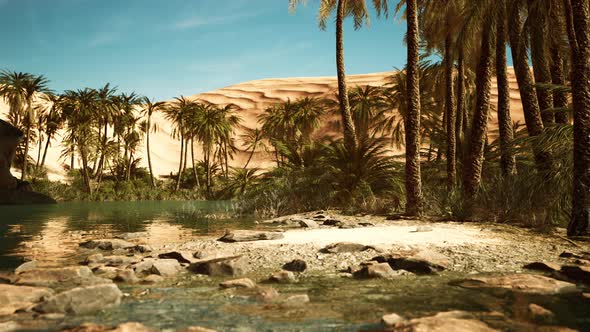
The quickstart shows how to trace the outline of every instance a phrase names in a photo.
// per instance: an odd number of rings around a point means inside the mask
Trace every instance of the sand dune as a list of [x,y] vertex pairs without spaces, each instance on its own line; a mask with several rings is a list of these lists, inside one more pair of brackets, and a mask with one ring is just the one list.
[[[254,128],[258,126],[257,117],[268,107],[278,103],[303,97],[334,98],[337,90],[337,82],[335,77],[301,77],[292,78],[264,79],[241,83],[213,91],[192,95],[187,98],[223,105],[232,103],[238,106],[238,114],[242,117],[244,126],[248,128]],[[159,176],[166,175],[177,171],[180,148],[180,143],[171,137],[172,129],[172,124],[160,114],[154,114],[153,121],[158,124],[159,131],[151,136],[151,144],[152,162],[155,174]],[[62,136],[58,134],[48,152],[46,164],[48,168],[50,178],[54,180],[66,180],[62,164],[68,162],[60,158],[62,148],[60,144]],[[374,86],[381,86],[387,83],[387,79],[394,72],[373,73],[375,74],[351,75],[347,77],[349,87],[369,85]],[[524,123],[517,83],[512,68],[509,73],[512,120]],[[250,165],[265,168],[273,164],[272,158],[270,154],[261,151],[256,153]],[[330,124],[335,118],[327,115],[319,131],[320,135],[339,136]],[[247,151],[241,151],[232,162],[232,166],[242,167],[249,156]],[[497,126],[496,112],[492,111],[489,126],[492,137]],[[6,104],[0,100],[0,117],[4,118],[9,109]],[[497,88],[494,80],[492,90],[492,104],[497,103]],[[144,146],[138,153],[137,157],[142,158],[142,165],[147,166]],[[36,158],[38,150],[37,146],[32,146],[30,156]],[[244,130],[236,132],[238,147],[242,148],[242,142],[239,136]],[[200,148],[196,147],[197,159],[201,158]]]

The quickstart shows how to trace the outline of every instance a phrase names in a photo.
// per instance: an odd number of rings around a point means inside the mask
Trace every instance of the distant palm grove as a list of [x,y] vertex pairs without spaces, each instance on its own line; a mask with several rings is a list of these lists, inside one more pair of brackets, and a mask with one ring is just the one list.
[[[320,0],[319,27],[324,30],[335,14],[338,90],[331,99],[305,98],[278,103],[259,116],[257,129],[242,128],[240,110],[234,105],[217,105],[180,96],[169,102],[157,102],[133,93],[120,93],[109,84],[99,89],[88,88],[56,94],[49,90],[46,77],[4,70],[0,76],[0,93],[10,108],[7,120],[25,132],[25,139],[16,158],[23,177],[35,187],[65,199],[155,199],[177,198],[236,199],[245,211],[268,215],[324,208],[341,208],[348,212],[403,213],[412,216],[431,214],[454,220],[491,220],[544,228],[567,225],[569,236],[588,235],[590,215],[590,2],[586,0],[372,0]],[[347,87],[345,70],[344,19],[353,18],[355,29],[369,23],[369,4],[383,19],[395,14],[407,21],[407,66],[392,75],[387,85]],[[181,146],[177,173],[161,179],[153,174],[150,153],[150,134],[158,129],[151,116],[161,112],[174,126],[172,133]],[[72,180],[68,186],[44,181],[47,150],[58,131],[65,133],[61,156]],[[512,60],[526,123],[511,121],[508,55]],[[331,118],[343,138],[323,137],[316,129]],[[272,168],[253,168],[252,158],[256,153],[266,153],[275,163]],[[137,150],[147,144],[147,169],[138,168]],[[498,133],[488,133],[490,112],[497,112]],[[239,152],[246,157],[243,166],[229,165]],[[497,78],[497,104],[492,102],[492,78]],[[291,12],[306,1],[289,0]],[[38,156],[28,154],[32,144],[38,145]]]

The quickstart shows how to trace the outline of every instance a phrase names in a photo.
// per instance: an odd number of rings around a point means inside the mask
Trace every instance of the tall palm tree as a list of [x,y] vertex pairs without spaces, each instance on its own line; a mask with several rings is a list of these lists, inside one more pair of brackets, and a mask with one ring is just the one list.
[[[338,84],[339,107],[340,107],[345,145],[350,149],[355,149],[358,143],[355,135],[356,131],[352,117],[348,96],[346,80],[344,57],[343,32],[343,25],[345,17],[349,16],[353,17],[355,29],[359,29],[364,24],[369,22],[368,8],[365,0],[320,0],[320,6],[318,18],[320,29],[325,30],[329,19],[334,11],[336,12],[336,57]],[[373,3],[377,10],[387,12],[387,1],[381,0],[375,0]],[[305,0],[289,0],[290,8],[293,12],[298,3],[305,3]]]
[[181,142],[181,149],[180,154],[179,169],[176,183],[175,190],[179,191],[183,166],[185,146],[185,136],[187,128],[186,125],[186,114],[189,113],[191,108],[195,107],[193,102],[183,96],[176,97],[169,107],[165,108],[164,111],[165,117],[174,124],[172,135],[176,138],[179,138]]
[[41,160],[39,166],[41,169],[44,167],[48,150],[49,147],[54,136],[57,132],[63,125],[63,121],[61,111],[62,104],[65,96],[51,93],[46,93],[42,97],[49,107],[48,111],[43,119],[46,137],[46,141]]
[[150,100],[147,96],[142,99],[143,103],[143,112],[147,117],[147,121],[145,130],[146,138],[146,150],[150,175],[151,186],[155,189],[155,183],[151,159],[150,146],[150,132],[156,127],[152,128],[151,118],[155,112],[164,111],[166,104],[165,102],[157,102]]
[[414,216],[420,214],[422,209],[423,199],[421,185],[420,154],[420,89],[419,66],[419,38],[418,15],[418,5],[417,0],[406,0],[407,44],[407,91],[408,111],[405,121],[406,163],[406,179],[405,183],[406,191],[406,214]]
[[511,146],[514,135],[512,122],[510,112],[510,104],[509,85],[507,71],[506,40],[507,33],[506,14],[506,0],[498,0],[497,4],[496,33],[496,71],[498,94],[498,106],[497,110],[501,156],[501,168],[503,176],[514,174],[516,170],[515,165],[515,158]]
[[[102,174],[103,168],[104,170],[105,159],[108,149],[109,137],[108,130],[109,126],[113,121],[120,109],[117,108],[116,97],[115,99],[116,88],[112,88],[109,83],[108,83],[97,91],[98,95],[99,111],[98,119],[99,125],[99,139],[101,135],[100,154],[96,171],[95,176]],[[102,129],[100,126],[102,123]]]
[[590,83],[588,79],[590,75],[590,2],[586,0],[571,0],[573,25],[575,33],[576,48],[573,52],[572,89],[574,113],[574,167],[573,196],[571,220],[568,229],[568,236],[590,234],[590,124]]
[[257,149],[264,149],[265,145],[263,139],[263,134],[261,130],[257,128],[252,129],[247,129],[245,135],[244,133],[241,137],[243,141],[243,145],[246,150],[250,150],[249,156],[243,168],[245,170],[246,170]]

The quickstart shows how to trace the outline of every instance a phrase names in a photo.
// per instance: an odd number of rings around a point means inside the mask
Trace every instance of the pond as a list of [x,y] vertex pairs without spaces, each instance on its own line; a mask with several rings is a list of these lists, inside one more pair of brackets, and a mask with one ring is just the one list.
[[[273,286],[282,294],[308,294],[311,302],[301,307],[287,307],[255,300],[238,290],[221,291],[217,285],[221,279],[187,275],[178,280],[153,286],[133,285],[121,285],[121,289],[127,295],[119,307],[81,316],[67,316],[64,320],[50,323],[45,330],[51,331],[85,322],[113,325],[129,321],[136,321],[152,327],[167,329],[200,326],[226,331],[374,331],[380,330],[379,319],[384,314],[394,312],[409,318],[419,317],[449,310],[463,310],[473,312],[483,321],[502,330],[520,330],[525,326],[531,327],[527,313],[528,303],[536,303],[554,312],[556,317],[549,323],[583,330],[590,326],[590,307],[587,300],[578,294],[555,296],[496,294],[452,286],[448,282],[466,276],[459,273],[448,272],[438,276],[423,276],[407,275],[391,280],[355,280],[350,278],[313,276],[304,278],[297,284]],[[197,202],[124,202],[102,203],[70,203],[51,206],[0,207],[0,270],[10,270],[22,263],[23,257],[33,258],[42,266],[61,266],[79,262],[78,243],[85,237],[108,237],[127,232],[148,232],[150,243],[165,244],[171,240],[223,233],[228,228],[255,228],[254,218],[236,216],[236,209],[231,202]],[[499,312],[510,318],[510,322],[482,312]]]

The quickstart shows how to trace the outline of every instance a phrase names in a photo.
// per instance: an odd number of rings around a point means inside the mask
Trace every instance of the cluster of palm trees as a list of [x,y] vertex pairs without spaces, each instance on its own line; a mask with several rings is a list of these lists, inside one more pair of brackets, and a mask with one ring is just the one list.
[[[462,190],[467,198],[475,196],[481,184],[488,120],[492,106],[490,92],[495,69],[498,86],[498,110],[502,172],[506,177],[516,173],[514,152],[511,148],[514,133],[510,113],[506,47],[509,46],[523,106],[528,135],[534,137],[553,127],[569,125],[568,98],[565,89],[556,88],[571,82],[574,131],[574,188],[572,217],[568,234],[573,235],[587,233],[590,207],[590,87],[589,81],[590,23],[590,2],[586,0],[372,0],[378,15],[388,16],[389,5],[396,4],[396,14],[405,8],[405,19],[407,23],[407,41],[406,93],[407,111],[404,117],[406,157],[406,212],[411,215],[419,214],[423,203],[420,173],[421,100],[419,67],[421,50],[438,52],[445,66],[444,77],[441,83],[445,92],[443,129],[446,136],[447,182],[450,191],[457,185],[457,155],[462,147],[466,150],[463,160]],[[323,29],[332,14],[336,12],[336,54],[339,89],[339,97],[345,140],[351,149],[355,149],[354,125],[348,100],[344,70],[343,41],[343,21],[346,16],[352,17],[357,29],[370,20],[367,1],[339,0],[320,0],[319,25]],[[537,146],[532,146],[538,172],[551,176],[552,155]],[[467,108],[464,98],[466,94],[465,73],[471,69],[475,74],[475,103],[472,109]],[[291,9],[305,0],[289,0]],[[462,126],[469,129],[462,138]],[[532,74],[529,63],[534,64]]]

